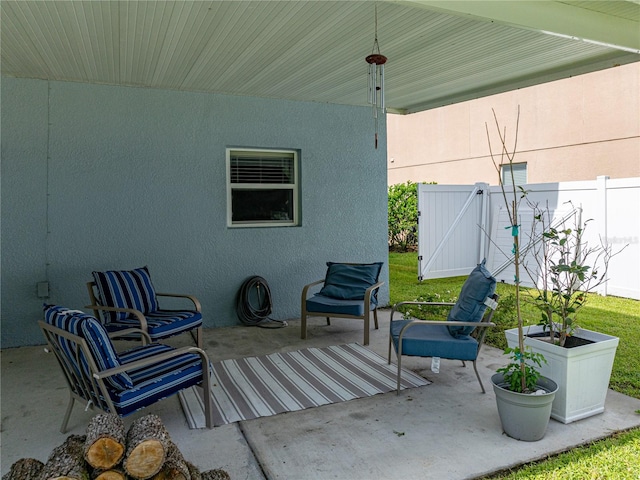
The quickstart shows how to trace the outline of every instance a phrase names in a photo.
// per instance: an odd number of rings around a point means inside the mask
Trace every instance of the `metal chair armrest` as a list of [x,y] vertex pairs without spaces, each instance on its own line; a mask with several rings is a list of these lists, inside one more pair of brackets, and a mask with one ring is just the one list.
[[380,281],[370,287],[366,289],[364,296],[364,308],[365,312],[369,312],[370,311],[370,307],[371,297],[374,291],[375,291],[381,287],[384,283],[383,281]]
[[112,307],[99,305],[88,305],[83,308],[91,309],[95,311],[102,310],[100,311],[115,312],[123,312],[131,314],[135,316],[140,323],[140,329],[147,331],[148,329],[146,318],[144,316],[139,310],[127,308]]
[[143,345],[146,345],[147,343],[151,343],[151,339],[147,331],[137,328],[129,328],[131,329],[126,329],[118,331],[108,333],[109,338],[113,340],[122,337],[132,334],[140,334],[143,338]]
[[201,312],[201,305],[198,299],[194,295],[174,293],[160,293],[156,292],[156,297],[161,297],[186,298],[192,302],[197,312]]
[[390,318],[390,321],[393,321],[393,318],[396,311],[398,311],[398,307],[405,305],[415,305],[438,306],[445,306],[452,307],[456,304],[453,302],[434,302],[412,301],[403,301],[397,303],[393,305]]
[[312,287],[321,284],[325,282],[325,279],[321,279],[313,282],[304,286],[302,292],[302,300],[304,301],[307,297],[308,290]]
[[203,362],[204,368],[209,372],[209,360],[205,351],[195,346],[186,346],[165,352],[142,359],[121,365],[121,366],[108,369],[93,373],[93,377],[97,379],[103,379],[118,374],[127,372],[174,358],[177,356],[187,353],[195,353],[199,354]]
[[405,325],[399,333],[399,337],[401,340],[405,332],[409,328],[418,325],[435,325],[458,326],[462,327],[466,326],[483,328],[490,327],[494,327],[497,325],[492,322],[473,322],[451,321],[444,320],[444,321],[425,320],[415,319]]

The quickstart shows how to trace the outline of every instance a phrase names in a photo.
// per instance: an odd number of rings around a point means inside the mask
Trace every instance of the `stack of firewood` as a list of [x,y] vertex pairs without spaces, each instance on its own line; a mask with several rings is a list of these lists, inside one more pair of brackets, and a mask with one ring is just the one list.
[[99,414],[90,421],[85,435],[71,435],[59,446],[52,451],[46,463],[32,458],[23,458],[12,465],[10,470],[1,480],[147,480],[230,480],[228,473],[219,469],[203,472],[185,459],[179,449],[171,440],[168,432],[158,415],[148,415],[135,420],[127,432],[120,416],[109,414]]

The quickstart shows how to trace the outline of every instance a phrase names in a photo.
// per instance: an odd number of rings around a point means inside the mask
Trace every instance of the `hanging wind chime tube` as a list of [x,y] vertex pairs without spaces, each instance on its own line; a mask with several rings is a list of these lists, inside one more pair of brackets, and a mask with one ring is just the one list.
[[374,139],[376,150],[378,146],[378,108],[384,113],[385,108],[384,91],[384,66],[388,58],[381,54],[378,42],[377,29],[377,5],[375,11],[375,35],[372,53],[364,59],[369,64],[368,87],[368,102],[372,105],[375,125],[375,134]]

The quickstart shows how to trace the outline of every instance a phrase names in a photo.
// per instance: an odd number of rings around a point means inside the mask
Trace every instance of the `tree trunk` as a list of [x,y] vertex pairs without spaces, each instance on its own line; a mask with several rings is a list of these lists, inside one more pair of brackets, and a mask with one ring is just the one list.
[[87,427],[87,436],[84,447],[84,458],[93,468],[101,470],[108,470],[120,463],[124,455],[125,447],[125,427],[123,421],[118,415],[112,414],[99,414],[94,416]]
[[140,418],[133,422],[127,434],[126,442],[127,450],[123,464],[126,474],[138,480],[144,480],[152,477],[158,473],[165,461],[170,442],[170,437],[168,432],[158,416],[151,414]]
[[41,480],[59,479],[70,480],[85,480],[89,478],[88,466],[84,459],[84,443],[87,436],[74,435],[70,435],[63,444],[53,449],[40,475]]
[[2,477],[2,480],[36,480],[39,478],[40,474],[44,467],[44,464],[39,460],[31,458],[24,458],[15,462],[11,467],[9,472]]

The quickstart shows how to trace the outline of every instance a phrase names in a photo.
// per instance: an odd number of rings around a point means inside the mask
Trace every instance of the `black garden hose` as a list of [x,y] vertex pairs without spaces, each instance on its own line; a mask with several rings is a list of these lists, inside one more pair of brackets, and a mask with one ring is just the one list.
[[272,312],[272,299],[270,289],[265,279],[259,276],[252,276],[245,280],[241,286],[237,296],[237,315],[243,324],[250,326],[257,326],[265,328],[278,328],[287,326],[287,323],[279,320],[274,320],[268,317]]

